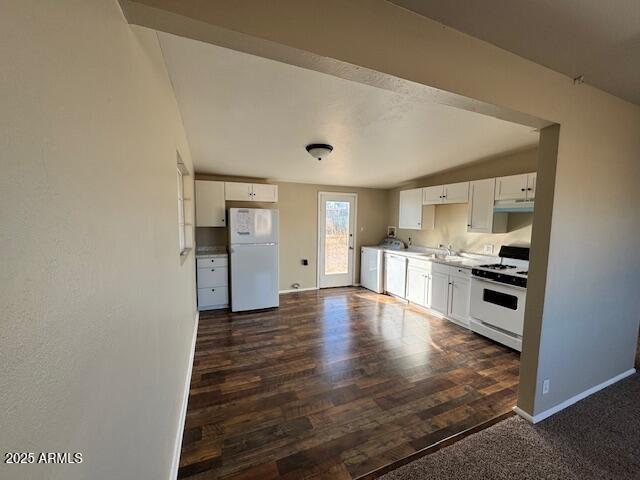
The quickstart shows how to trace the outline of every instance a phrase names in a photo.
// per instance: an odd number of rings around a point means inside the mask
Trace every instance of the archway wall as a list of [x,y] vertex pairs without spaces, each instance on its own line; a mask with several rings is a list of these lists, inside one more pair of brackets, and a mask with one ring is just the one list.
[[[360,81],[537,127],[545,127],[541,139],[537,210],[534,220],[529,295],[518,407],[531,416],[539,416],[568,404],[586,393],[632,371],[638,330],[640,303],[637,286],[640,282],[640,256],[637,251],[640,234],[640,216],[637,209],[637,186],[640,182],[640,107],[585,84],[576,85],[568,77],[381,0],[280,0],[276,2],[199,1],[195,0],[120,0],[130,22]],[[549,393],[542,395],[542,381],[550,379]]]

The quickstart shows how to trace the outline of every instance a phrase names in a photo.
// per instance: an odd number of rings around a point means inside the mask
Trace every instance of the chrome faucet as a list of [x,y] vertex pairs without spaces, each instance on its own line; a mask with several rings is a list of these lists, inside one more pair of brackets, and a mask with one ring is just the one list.
[[447,256],[452,256],[453,254],[453,250],[451,249],[451,245],[445,246],[447,245],[441,244],[439,244],[439,248],[446,250],[447,254]]

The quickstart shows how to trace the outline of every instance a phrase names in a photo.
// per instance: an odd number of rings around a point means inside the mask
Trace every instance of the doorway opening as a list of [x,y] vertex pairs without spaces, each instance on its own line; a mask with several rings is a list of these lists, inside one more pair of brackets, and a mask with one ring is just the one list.
[[356,207],[357,203],[357,194],[353,193],[320,192],[318,198],[318,287],[324,288],[354,285]]

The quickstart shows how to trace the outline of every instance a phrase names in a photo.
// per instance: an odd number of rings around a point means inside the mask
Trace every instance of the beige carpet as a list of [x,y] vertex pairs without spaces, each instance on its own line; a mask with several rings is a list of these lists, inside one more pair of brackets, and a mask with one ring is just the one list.
[[640,479],[640,375],[636,374],[534,426],[518,417],[513,417],[428,456],[424,457],[381,477],[386,480],[431,479],[467,479],[472,480],[515,479],[556,479],[560,480],[609,479]]

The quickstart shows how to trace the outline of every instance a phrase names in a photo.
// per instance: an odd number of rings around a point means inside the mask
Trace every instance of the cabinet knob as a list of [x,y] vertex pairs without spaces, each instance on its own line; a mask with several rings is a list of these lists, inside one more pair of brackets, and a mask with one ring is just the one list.
[[215,269],[211,269],[212,272],[215,272]]
[[467,224],[467,227],[471,227],[471,224]]
[[524,191],[527,189],[523,188],[520,190],[524,192]]
[[210,290],[213,292],[215,292],[215,289]]
[[532,188],[527,188],[528,191],[532,191],[534,189]]

